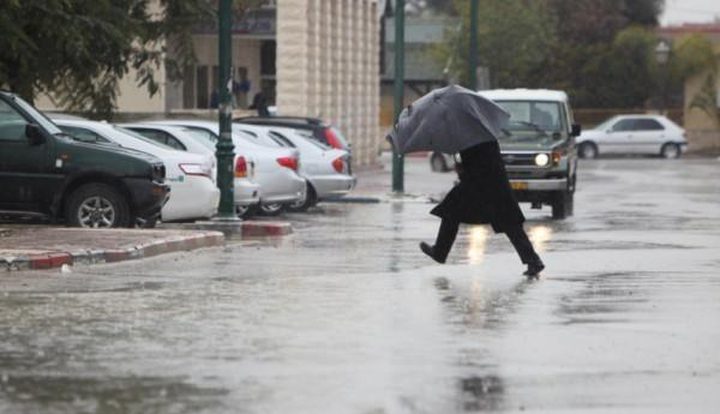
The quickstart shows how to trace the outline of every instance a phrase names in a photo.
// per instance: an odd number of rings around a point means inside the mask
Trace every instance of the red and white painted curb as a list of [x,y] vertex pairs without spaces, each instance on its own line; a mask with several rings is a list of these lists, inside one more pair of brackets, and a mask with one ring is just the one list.
[[71,252],[47,252],[17,256],[10,256],[0,257],[0,270],[4,269],[8,271],[21,270],[32,270],[56,268],[65,264],[70,265],[83,265],[101,263],[108,263],[145,258],[167,253],[192,250],[200,248],[224,245],[225,239],[221,232],[211,231],[189,235],[175,236],[137,245],[129,248],[98,250],[87,250]]

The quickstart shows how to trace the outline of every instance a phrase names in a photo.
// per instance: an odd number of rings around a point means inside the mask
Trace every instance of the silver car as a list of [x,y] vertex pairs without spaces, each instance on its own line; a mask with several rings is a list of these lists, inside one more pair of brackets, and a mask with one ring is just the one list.
[[234,124],[233,129],[247,134],[259,144],[269,146],[295,148],[301,152],[300,173],[307,181],[306,198],[290,206],[290,210],[303,211],[322,200],[341,197],[350,192],[356,184],[356,178],[349,173],[349,167],[350,157],[348,152],[344,150],[334,149],[313,139],[302,131],[290,128],[240,124]]
[[[151,123],[135,123],[131,124],[120,124],[124,128],[132,130],[148,138],[182,151],[201,154],[208,154],[213,162],[213,178],[216,182],[217,172],[214,138],[208,138],[209,134],[198,133],[198,131],[181,126],[163,125]],[[246,217],[251,215],[255,206],[260,203],[260,185],[254,181],[254,162],[251,158],[240,153],[236,153],[234,163],[234,204],[239,215]]]
[[584,131],[576,140],[580,157],[585,158],[594,158],[601,154],[656,155],[671,159],[679,158],[687,145],[684,130],[679,126],[666,117],[658,115],[619,115],[609,119],[592,129]]
[[[233,132],[232,137],[236,153],[246,154],[255,161],[255,180],[260,186],[260,211],[267,215],[276,215],[281,213],[286,206],[297,202],[305,198],[306,183],[304,179],[298,175],[299,163],[299,153],[296,149],[282,148],[271,148],[254,143],[242,138],[240,134]],[[219,136],[219,126],[217,122],[192,120],[165,120],[152,122],[167,125],[180,125],[192,130],[202,131],[209,136],[216,142]]]

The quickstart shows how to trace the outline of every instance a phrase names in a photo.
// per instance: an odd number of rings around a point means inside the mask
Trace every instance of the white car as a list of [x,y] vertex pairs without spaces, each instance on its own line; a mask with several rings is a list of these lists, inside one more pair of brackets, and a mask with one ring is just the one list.
[[[286,206],[297,202],[305,198],[306,183],[304,179],[298,175],[299,161],[299,153],[296,149],[280,148],[272,148],[254,143],[242,138],[240,134],[233,131],[232,137],[236,152],[249,155],[255,162],[255,180],[260,186],[260,208],[263,213],[269,215],[280,214]],[[217,122],[192,120],[165,120],[152,122],[170,125],[180,125],[192,130],[204,132],[206,139],[216,142],[219,136],[219,126]]]
[[584,131],[577,139],[578,153],[581,158],[594,158],[602,154],[660,155],[665,158],[679,158],[687,145],[684,129],[665,117],[658,115],[619,115],[609,119],[594,128]]
[[166,168],[166,182],[171,188],[169,200],[161,210],[161,221],[182,221],[196,219],[210,218],[216,214],[219,201],[219,191],[212,178],[212,161],[206,156],[179,151],[157,143],[131,131],[103,122],[72,120],[55,120],[56,124],[66,133],[86,142],[99,142],[114,143],[126,148],[137,150],[151,154],[162,160]]
[[290,128],[241,124],[233,124],[233,130],[239,130],[249,135],[259,143],[263,145],[295,148],[300,151],[300,173],[307,181],[306,198],[290,206],[290,210],[302,211],[324,199],[336,198],[345,195],[355,187],[356,178],[349,174],[349,153],[344,150],[334,149],[313,139],[307,135],[312,133]]
[[[216,181],[217,171],[214,138],[208,138],[207,135],[192,129],[180,126],[166,125],[147,123],[136,123],[134,124],[121,124],[120,126],[132,130],[158,142],[163,143],[179,150],[184,150],[189,152],[208,155],[213,161],[213,177]],[[236,152],[234,162],[234,202],[237,212],[245,218],[252,214],[255,205],[260,203],[260,185],[254,181],[254,161],[248,156]]]

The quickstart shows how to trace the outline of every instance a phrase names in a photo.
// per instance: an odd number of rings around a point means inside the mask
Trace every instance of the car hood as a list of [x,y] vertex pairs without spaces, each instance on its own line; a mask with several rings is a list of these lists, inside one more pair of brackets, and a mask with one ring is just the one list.
[[530,140],[526,141],[499,141],[501,151],[550,151],[566,142],[563,140],[559,140],[550,142],[546,142],[537,140]]
[[76,140],[71,138],[63,137],[62,139],[65,144],[70,145],[78,149],[82,148],[91,151],[112,152],[116,154],[119,154],[146,161],[152,164],[162,162],[160,158],[152,154],[118,145],[114,143],[88,142]]

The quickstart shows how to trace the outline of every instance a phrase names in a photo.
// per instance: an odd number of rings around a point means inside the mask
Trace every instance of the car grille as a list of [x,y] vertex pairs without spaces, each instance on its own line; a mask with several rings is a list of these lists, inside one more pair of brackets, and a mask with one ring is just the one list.
[[532,153],[503,153],[502,156],[504,162],[506,166],[532,166],[536,166],[534,159],[536,154]]

